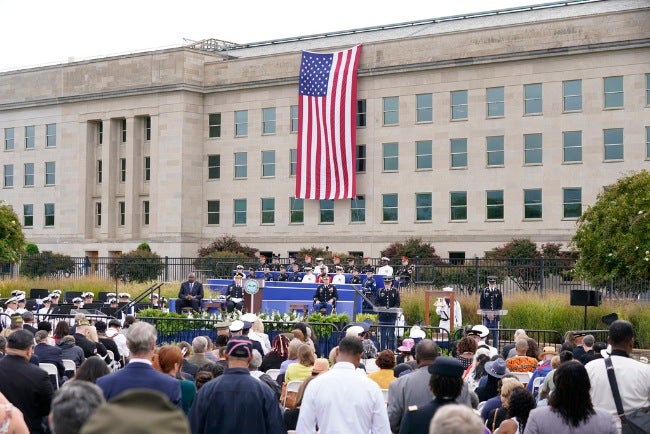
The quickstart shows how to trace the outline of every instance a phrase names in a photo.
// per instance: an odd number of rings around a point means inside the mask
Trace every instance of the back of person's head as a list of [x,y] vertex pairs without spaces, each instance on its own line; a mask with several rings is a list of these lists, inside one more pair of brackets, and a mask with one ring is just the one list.
[[339,342],[338,349],[339,355],[343,354],[355,356],[363,353],[363,345],[361,340],[357,337],[350,337],[346,336]]
[[49,335],[47,331],[43,330],[38,330],[34,335],[34,339],[36,344],[42,343],[48,341]]
[[143,355],[153,351],[157,337],[156,330],[154,326],[143,321],[137,321],[130,326],[126,334],[126,344],[132,356]]
[[73,378],[76,380],[81,380],[93,383],[99,378],[109,374],[110,370],[102,358],[93,356],[86,358],[84,362],[77,369]]
[[526,352],[526,356],[532,357],[538,359],[539,353],[540,353],[539,346],[536,340],[533,339],[529,337],[526,337],[527,345],[528,343],[528,348]]
[[204,336],[198,336],[193,339],[192,344],[192,349],[195,354],[202,354],[206,352],[208,345],[208,343]]
[[527,338],[526,331],[523,329],[517,329],[514,334],[514,339],[515,343],[518,339],[524,338]]
[[55,327],[53,335],[54,336],[60,339],[61,338],[70,334],[70,327],[67,321],[59,321]]
[[570,360],[573,360],[574,356],[572,351],[563,351],[559,353],[560,363],[564,363]]
[[635,336],[633,325],[629,322],[624,320],[616,320],[610,325],[609,329],[608,338],[610,343],[615,346],[627,345]]
[[396,363],[395,358],[393,351],[389,350],[382,350],[378,355],[376,361],[376,365],[381,369],[393,369]]
[[248,368],[251,370],[258,370],[262,362],[263,357],[262,356],[258,350],[254,349],[252,352],[252,358]]
[[413,368],[410,364],[406,363],[401,363],[396,365],[393,369],[394,376],[399,378],[402,374],[407,373],[413,372]]
[[177,345],[181,350],[182,356],[183,354],[183,358],[186,358],[190,356],[192,348],[190,344],[186,341],[182,341],[177,344]]
[[295,323],[294,330],[296,329],[301,331],[303,335],[303,340],[304,340],[308,337],[307,326],[306,324],[302,322]]
[[510,396],[514,390],[524,388],[523,384],[515,378],[504,378],[501,380],[500,395],[506,399],[504,406],[507,407],[507,403]]
[[52,330],[52,324],[48,321],[39,321],[37,325],[37,330],[44,330],[48,332],[49,334]]
[[536,407],[536,401],[532,394],[527,389],[523,388],[517,388],[511,392],[508,402],[508,416],[516,418],[520,427],[520,432],[524,432],[523,431],[527,422],[530,411]]
[[105,402],[103,394],[100,388],[91,382],[78,380],[80,381],[72,381],[56,391],[51,403],[51,410],[49,415],[50,429],[52,434],[78,434],[84,424],[97,408]]
[[415,356],[416,360],[421,361],[433,361],[439,355],[439,351],[437,345],[433,340],[429,339],[422,339],[415,347]]
[[519,353],[519,352],[524,353],[528,350],[528,343],[527,339],[520,339],[516,341],[515,346],[516,351]]
[[298,349],[298,362],[304,366],[313,366],[315,359],[315,355],[311,347],[307,344],[302,344]]
[[295,338],[290,341],[288,348],[288,359],[293,360],[294,360],[298,358],[298,350],[300,346],[304,344],[304,342],[298,339]]
[[261,319],[259,319],[259,318],[255,320],[252,325],[252,331],[256,333],[264,333],[264,325]]
[[484,425],[482,420],[472,409],[465,405],[449,404],[438,409],[430,423],[429,428],[429,434],[484,434]]
[[555,392],[550,395],[548,403],[564,420],[567,425],[577,426],[591,416],[594,412],[590,394],[590,380],[585,367],[579,362],[575,360],[570,360],[560,365],[554,374]]
[[584,336],[582,342],[584,346],[591,347],[594,345],[595,339],[593,335],[587,334],[589,335]]
[[7,339],[7,348],[17,350],[23,351],[28,349],[34,346],[34,335],[30,332],[26,330],[17,330],[9,335]]
[[215,346],[218,347],[222,347],[226,346],[229,339],[229,336],[224,334],[220,334],[222,335],[217,335],[217,336],[215,340]]
[[210,372],[212,376],[212,378],[216,378],[223,374],[224,372],[224,366],[219,363],[209,362],[204,364],[199,367],[197,373],[200,372]]
[[201,336],[206,340],[206,352],[211,350],[215,347],[214,346],[212,339],[209,336],[205,335]]
[[182,363],[182,353],[181,349],[177,346],[169,345],[165,345],[160,347],[156,353],[157,357],[158,363],[162,372],[167,373],[171,372],[174,368],[177,363],[179,367]]
[[[22,318],[25,323],[30,323],[34,320],[34,316],[33,312],[27,311],[23,313],[22,314]],[[60,321],[59,323],[69,324],[66,321]]]
[[551,362],[551,368],[553,369],[557,369],[561,363],[559,354],[552,357]]
[[207,371],[198,371],[195,377],[195,386],[197,390],[197,391],[202,387],[208,382],[214,378],[213,374],[211,372]]
[[280,334],[273,339],[272,344],[272,350],[274,353],[282,358],[286,359],[288,355],[288,348],[290,342],[286,335]]
[[466,353],[475,353],[478,347],[476,341],[472,338],[468,336],[465,336],[459,340],[456,347],[458,354]]
[[124,320],[123,327],[124,329],[130,328],[130,326],[136,322],[136,320],[135,316],[131,315],[127,315]]

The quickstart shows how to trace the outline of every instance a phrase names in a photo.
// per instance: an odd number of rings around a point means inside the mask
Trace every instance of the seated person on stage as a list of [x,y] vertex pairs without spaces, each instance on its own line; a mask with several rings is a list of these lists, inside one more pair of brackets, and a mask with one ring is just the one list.
[[241,311],[243,308],[244,294],[244,290],[242,285],[242,281],[244,276],[241,272],[237,272],[234,277],[234,283],[228,286],[226,293],[226,308],[227,312],[231,312],[235,310],[235,309]]
[[313,306],[314,308],[314,312],[317,312],[324,308],[327,315],[331,314],[333,308],[337,298],[337,290],[335,286],[330,284],[330,279],[329,275],[325,274],[322,277],[322,284],[318,286],[315,293]]
[[181,313],[183,307],[190,307],[195,311],[201,311],[201,302],[204,295],[203,287],[200,282],[196,281],[194,273],[189,273],[186,281],[181,284],[176,305],[176,312]]
[[312,269],[309,265],[304,267],[305,274],[302,278],[302,282],[305,283],[316,283],[316,276],[313,274]]

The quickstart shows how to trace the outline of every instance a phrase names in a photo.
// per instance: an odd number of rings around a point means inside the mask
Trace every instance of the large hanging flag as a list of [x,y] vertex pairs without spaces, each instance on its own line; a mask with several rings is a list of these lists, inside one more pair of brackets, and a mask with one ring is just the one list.
[[362,46],[358,45],[350,49],[333,53],[322,53],[302,52],[299,82],[298,131],[296,191],[296,198],[313,199],[337,199],[354,198],[356,194],[356,120],[357,70]]

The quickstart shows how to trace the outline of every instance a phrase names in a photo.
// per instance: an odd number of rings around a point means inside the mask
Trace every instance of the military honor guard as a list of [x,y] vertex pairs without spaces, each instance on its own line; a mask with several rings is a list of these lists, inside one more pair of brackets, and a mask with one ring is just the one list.
[[403,255],[401,265],[395,274],[395,277],[399,276],[400,280],[400,286],[402,287],[406,286],[410,283],[414,273],[414,266],[409,263],[409,258]]
[[378,313],[378,322],[380,329],[380,346],[381,350],[388,349],[394,350],[395,336],[395,328],[397,317],[397,312],[381,311],[382,308],[390,309],[400,307],[400,295],[398,290],[392,286],[393,278],[387,275],[384,279],[384,287],[378,290],[376,301],[376,306],[380,309]]
[[[481,291],[480,296],[480,310],[490,310],[488,311],[502,310],[503,306],[503,298],[501,290],[497,286],[497,280],[496,276],[488,276],[487,279],[488,286]],[[498,332],[500,316],[489,312],[488,314],[483,314],[482,323],[486,328],[493,329],[493,341],[492,346],[498,348]]]
[[288,281],[289,277],[289,276],[286,271],[286,267],[283,265],[282,264],[279,268],[279,273],[277,279],[277,281]]
[[314,296],[313,303],[314,312],[318,312],[322,309],[325,309],[327,315],[331,314],[337,299],[337,288],[330,283],[329,275],[325,274],[322,278],[322,283],[317,288]]

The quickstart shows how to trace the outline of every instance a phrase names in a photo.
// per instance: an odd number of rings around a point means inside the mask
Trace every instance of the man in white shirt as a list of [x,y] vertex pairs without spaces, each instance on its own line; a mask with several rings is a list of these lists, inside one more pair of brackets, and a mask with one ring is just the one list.
[[336,273],[333,277],[332,280],[332,284],[343,284],[347,283],[345,281],[346,277],[343,273],[344,270],[342,266],[338,265],[335,268]]
[[302,279],[303,284],[304,283],[316,283],[316,277],[313,273],[311,267],[307,266],[305,267],[304,268],[305,274]]
[[[608,343],[612,348],[610,356],[619,391],[624,412],[627,413],[637,409],[650,406],[650,365],[639,362],[629,357],[634,345],[634,329],[630,322],[622,320],[617,320],[610,325],[608,339]],[[590,361],[585,365],[591,384],[590,394],[593,405],[609,411],[615,418],[619,433],[622,427],[618,416],[608,377],[605,359],[601,358]]]
[[381,275],[391,277],[393,276],[393,267],[389,265],[389,258],[385,257],[381,257],[381,265],[377,270],[377,275]]
[[387,434],[391,433],[386,406],[382,393],[378,385],[357,370],[363,351],[363,346],[360,338],[349,336],[341,340],[338,347],[335,365],[327,372],[312,380],[306,389],[303,398],[296,430],[300,433],[314,433],[318,425],[320,434],[339,433],[362,433]]

